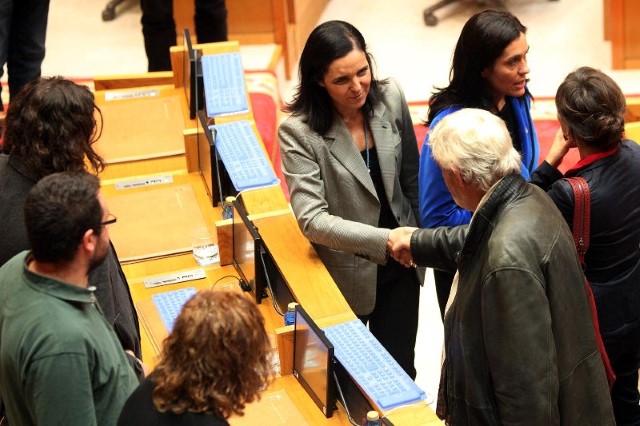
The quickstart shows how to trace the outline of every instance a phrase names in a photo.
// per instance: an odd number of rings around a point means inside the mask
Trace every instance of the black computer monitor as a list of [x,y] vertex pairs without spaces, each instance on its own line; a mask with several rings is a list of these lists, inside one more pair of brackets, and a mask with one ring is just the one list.
[[299,304],[296,308],[294,331],[294,348],[293,373],[303,387],[326,416],[331,417],[336,406],[335,389],[335,384],[333,372],[334,360],[334,347],[325,336],[323,331],[317,326]]
[[216,134],[215,129],[210,126],[209,119],[205,115],[203,110],[197,111],[198,121],[197,119],[198,127],[202,126],[203,132],[197,131],[198,159],[198,166],[203,178],[208,195],[214,207],[222,204],[227,196],[235,196],[238,192],[235,188],[215,147]]
[[189,31],[186,27],[183,32],[183,84],[188,106],[189,104],[189,114],[191,119],[196,118],[196,112],[202,109],[204,105],[204,90],[203,77],[200,57],[202,51],[193,49]]
[[241,280],[241,287],[245,290],[250,290],[255,296],[256,303],[260,303],[265,294],[265,281],[264,270],[260,263],[260,253],[262,241],[258,232],[253,224],[249,219],[245,210],[242,204],[239,200],[234,200],[233,205],[233,222],[232,226],[233,246],[233,263]]

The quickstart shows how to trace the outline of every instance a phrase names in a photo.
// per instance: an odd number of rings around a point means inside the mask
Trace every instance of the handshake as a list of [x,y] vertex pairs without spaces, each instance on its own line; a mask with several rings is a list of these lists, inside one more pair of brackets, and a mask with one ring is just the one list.
[[391,230],[388,237],[387,246],[387,251],[391,257],[406,267],[416,267],[412,257],[410,244],[412,233],[419,228],[405,227],[400,227]]

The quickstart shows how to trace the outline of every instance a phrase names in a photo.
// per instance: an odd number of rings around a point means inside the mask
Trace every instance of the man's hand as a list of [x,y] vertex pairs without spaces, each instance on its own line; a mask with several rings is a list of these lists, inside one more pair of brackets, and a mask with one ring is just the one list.
[[401,227],[394,229],[390,232],[387,244],[387,249],[390,255],[397,261],[406,267],[415,267],[411,254],[410,245],[411,236],[417,228],[405,227]]

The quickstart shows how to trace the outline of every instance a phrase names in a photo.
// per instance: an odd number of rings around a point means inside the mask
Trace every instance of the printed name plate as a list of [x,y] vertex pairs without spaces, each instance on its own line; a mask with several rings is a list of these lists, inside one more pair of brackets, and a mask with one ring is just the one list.
[[171,175],[162,175],[146,178],[141,178],[129,180],[118,182],[115,185],[116,190],[128,189],[142,187],[164,184],[171,183],[174,181]]
[[151,89],[147,90],[127,91],[117,91],[109,92],[105,93],[105,101],[109,101],[116,100],[137,98],[150,97],[155,97],[160,95],[160,90],[156,89]]
[[197,269],[170,274],[152,278],[146,279],[144,280],[144,284],[146,288],[151,288],[160,286],[165,285],[172,284],[189,281],[202,279],[206,277],[204,269]]

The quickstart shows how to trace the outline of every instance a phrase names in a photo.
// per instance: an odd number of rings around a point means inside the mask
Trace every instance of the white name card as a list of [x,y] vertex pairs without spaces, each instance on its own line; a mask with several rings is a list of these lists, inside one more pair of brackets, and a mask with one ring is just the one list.
[[124,91],[110,91],[105,94],[105,101],[109,101],[116,100],[137,98],[150,97],[155,97],[160,95],[160,89],[146,89],[148,90]]
[[170,274],[152,278],[146,279],[143,281],[146,288],[151,288],[160,286],[165,285],[172,284],[189,281],[202,279],[206,277],[204,269],[197,269]]
[[116,190],[128,189],[142,187],[164,184],[171,183],[174,181],[171,175],[163,175],[161,176],[157,176],[146,178],[141,178],[129,180],[118,182],[115,185]]

